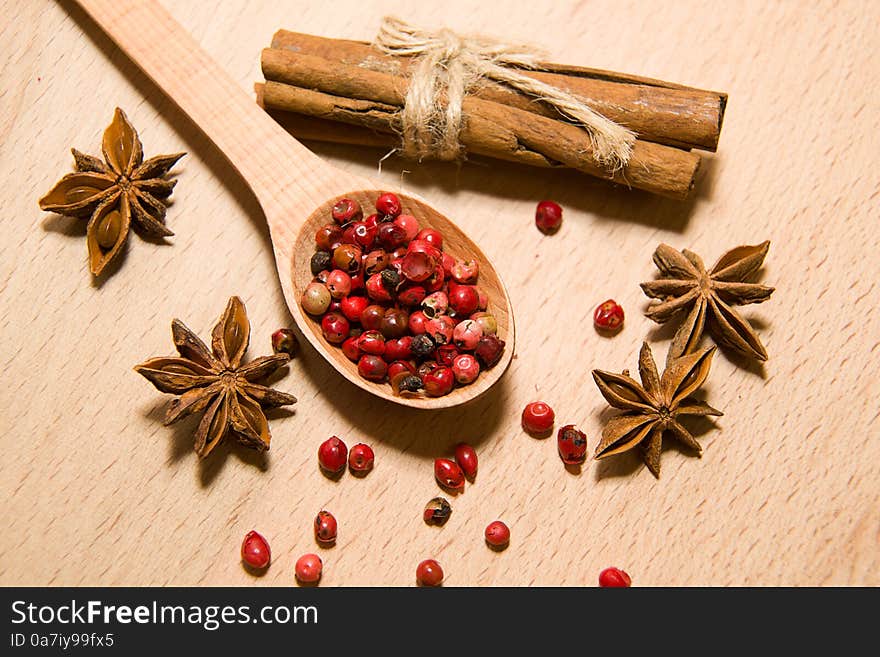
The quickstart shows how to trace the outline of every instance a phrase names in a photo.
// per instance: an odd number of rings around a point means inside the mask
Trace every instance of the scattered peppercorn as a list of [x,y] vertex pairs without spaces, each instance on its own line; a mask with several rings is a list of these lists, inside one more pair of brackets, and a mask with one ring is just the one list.
[[274,332],[271,337],[272,346],[274,353],[282,353],[286,354],[292,358],[296,353],[298,349],[298,342],[292,330],[284,328]]
[[489,524],[485,530],[485,541],[492,547],[498,549],[506,548],[510,540],[510,531],[505,523],[496,520]]
[[454,451],[455,459],[464,474],[468,479],[473,480],[477,474],[478,466],[478,460],[476,452],[472,446],[466,443],[462,442],[457,444]]
[[347,459],[347,448],[344,442],[334,435],[321,444],[318,451],[318,458],[321,468],[328,473],[335,474],[341,471],[345,466]]
[[374,453],[371,447],[363,443],[359,443],[352,447],[349,453],[349,467],[352,472],[362,474],[366,474],[372,470],[374,463]]
[[337,537],[337,531],[338,527],[336,518],[329,511],[323,510],[317,514],[314,523],[314,531],[316,539],[321,545],[329,545],[335,542]]
[[522,426],[528,432],[535,435],[540,435],[549,433],[553,426],[555,419],[555,414],[553,410],[549,405],[542,401],[537,401],[527,404],[522,413]]
[[429,524],[442,525],[448,520],[452,513],[452,509],[450,504],[445,498],[439,497],[434,497],[426,505],[424,510],[423,517],[424,521]]
[[631,587],[631,577],[624,571],[614,567],[609,567],[600,572],[599,579],[599,586],[605,588],[618,588]]
[[318,582],[322,575],[323,564],[321,558],[315,554],[310,553],[302,556],[298,559],[295,565],[295,573],[296,577],[299,582],[308,584]]
[[623,308],[612,299],[610,299],[597,306],[594,315],[594,326],[598,331],[610,333],[618,331],[622,327],[625,317]]
[[269,545],[265,538],[256,531],[251,531],[246,534],[241,546],[241,560],[248,566],[254,569],[263,570],[269,566],[271,559],[271,554]]
[[427,559],[418,564],[416,574],[417,582],[420,586],[427,587],[435,587],[440,585],[444,578],[444,573],[439,563],[435,560],[431,559]]
[[463,471],[454,461],[444,458],[439,458],[435,460],[434,467],[435,478],[440,485],[451,490],[459,490],[463,489],[465,480]]
[[536,225],[541,232],[545,234],[552,234],[558,231],[562,222],[562,216],[563,210],[557,203],[547,200],[539,202],[536,209],[535,220]]
[[585,434],[577,429],[574,425],[565,425],[559,429],[557,439],[558,448],[559,454],[564,463],[568,465],[578,465],[584,462],[586,456],[587,444],[587,439]]

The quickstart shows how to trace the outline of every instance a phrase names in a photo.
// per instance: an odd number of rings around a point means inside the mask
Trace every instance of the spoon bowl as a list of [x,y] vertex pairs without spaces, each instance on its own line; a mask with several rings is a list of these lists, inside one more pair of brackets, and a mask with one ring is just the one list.
[[389,384],[369,382],[359,376],[356,365],[323,338],[319,322],[302,311],[300,304],[301,293],[312,279],[309,261],[316,248],[314,239],[317,228],[331,221],[331,207],[341,197],[350,197],[369,209],[383,191],[378,183],[334,168],[306,149],[257,106],[253,99],[213,61],[178,23],[154,0],[76,0],[98,25],[193,121],[222,152],[255,194],[269,226],[279,278],[289,310],[303,337],[345,378],[373,395],[408,407],[432,409],[461,405],[483,394],[502,377],[511,361],[515,345],[515,329],[509,297],[501,279],[487,257],[449,218],[415,195],[398,193],[404,213],[415,216],[422,227],[432,227],[443,234],[445,251],[457,259],[477,259],[480,265],[479,287],[489,296],[489,311],[497,318],[498,337],[507,343],[501,359],[493,368],[483,371],[473,384],[456,388],[448,395],[433,398],[422,395],[395,396]]

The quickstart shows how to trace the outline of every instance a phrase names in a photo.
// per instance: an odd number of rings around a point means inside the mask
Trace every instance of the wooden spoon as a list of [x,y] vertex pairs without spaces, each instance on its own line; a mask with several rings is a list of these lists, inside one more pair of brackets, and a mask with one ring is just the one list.
[[371,383],[358,376],[356,365],[347,359],[340,349],[324,341],[319,322],[303,313],[300,306],[301,292],[312,279],[309,260],[315,249],[314,236],[320,226],[330,222],[330,208],[339,197],[350,197],[370,209],[383,189],[375,182],[338,170],[321,160],[287,133],[200,48],[190,35],[154,0],[76,0],[87,13],[146,74],[173,100],[223,153],[253,191],[263,209],[271,234],[277,269],[287,305],[302,334],[333,367],[354,384],[375,395],[402,405],[418,408],[443,408],[459,405],[478,397],[499,380],[511,362],[515,341],[514,320],[508,294],[498,274],[484,254],[453,222],[415,195],[399,194],[404,212],[416,216],[422,225],[440,230],[444,237],[444,250],[457,258],[476,258],[480,264],[479,286],[489,297],[489,310],[497,319],[499,337],[507,343],[500,363],[482,373],[473,384],[456,388],[448,395],[436,398],[395,396],[388,384]]

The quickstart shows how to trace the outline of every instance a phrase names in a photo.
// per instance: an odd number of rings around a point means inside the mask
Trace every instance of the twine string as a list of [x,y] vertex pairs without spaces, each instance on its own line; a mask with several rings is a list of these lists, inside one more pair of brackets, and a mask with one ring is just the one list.
[[517,69],[539,69],[540,52],[527,46],[507,43],[479,36],[458,34],[448,29],[434,31],[419,29],[395,17],[384,17],[374,45],[388,55],[417,57],[412,70],[403,108],[400,112],[402,151],[405,156],[421,160],[426,157],[448,160],[462,159],[463,151],[459,138],[462,127],[462,103],[469,90],[482,79],[493,80],[544,102],[584,129],[589,136],[596,161],[613,172],[624,168],[630,159],[636,136],[632,131],[608,119],[585,104],[583,100],[572,94],[521,73]]

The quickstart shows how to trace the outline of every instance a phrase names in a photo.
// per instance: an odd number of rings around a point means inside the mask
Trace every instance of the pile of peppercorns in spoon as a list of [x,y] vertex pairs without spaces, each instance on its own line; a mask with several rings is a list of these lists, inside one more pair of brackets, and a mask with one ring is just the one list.
[[489,297],[476,286],[480,264],[475,260],[457,260],[443,250],[443,235],[433,228],[421,228],[417,217],[401,213],[401,204],[396,194],[382,193],[375,203],[376,212],[365,218],[359,203],[343,197],[332,206],[332,221],[316,231],[316,249],[310,264],[314,280],[304,289],[300,304],[309,315],[320,318],[323,337],[357,364],[360,377],[378,383],[389,382],[395,394],[425,394],[434,398],[448,394],[455,386],[473,384],[482,369],[492,368],[500,359],[506,343],[496,336],[497,320],[487,309]]

